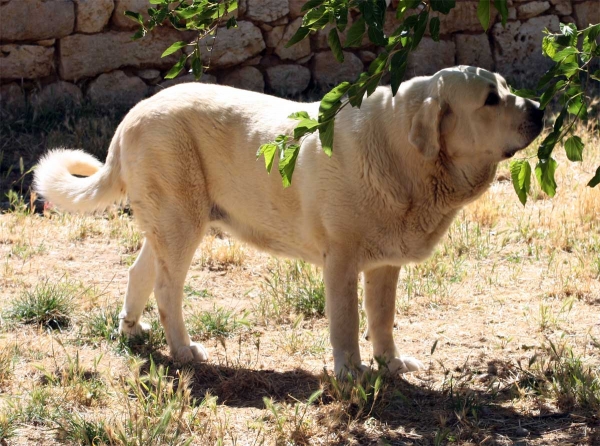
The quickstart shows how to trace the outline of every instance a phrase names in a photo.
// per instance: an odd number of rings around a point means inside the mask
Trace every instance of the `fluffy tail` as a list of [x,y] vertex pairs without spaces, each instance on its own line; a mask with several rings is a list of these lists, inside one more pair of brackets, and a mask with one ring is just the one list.
[[105,165],[91,155],[80,150],[57,149],[49,152],[41,158],[34,172],[34,188],[36,192],[61,209],[73,212],[90,212],[103,209],[116,202],[122,201],[125,195],[125,188],[121,178],[119,152],[112,146]]

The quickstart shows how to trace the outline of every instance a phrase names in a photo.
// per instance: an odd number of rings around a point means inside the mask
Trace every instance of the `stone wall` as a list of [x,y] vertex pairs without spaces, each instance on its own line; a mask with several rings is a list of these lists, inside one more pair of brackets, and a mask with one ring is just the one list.
[[[0,0],[0,100],[3,108],[16,111],[28,101],[37,106],[54,106],[61,102],[81,102],[85,97],[94,103],[130,105],[168,85],[193,79],[190,74],[171,81],[163,81],[163,75],[177,59],[176,55],[161,59],[160,55],[172,42],[183,39],[181,34],[167,27],[160,28],[141,40],[132,41],[131,37],[137,25],[122,14],[129,9],[146,14],[148,0]],[[210,58],[211,69],[203,78],[203,82],[215,82],[285,96],[313,96],[342,80],[353,80],[376,56],[376,49],[368,45],[345,52],[345,62],[338,65],[327,46],[327,32],[321,32],[288,49],[284,45],[301,24],[301,7],[306,0],[241,0],[237,13],[239,28],[220,30]],[[541,56],[541,31],[545,28],[558,31],[559,22],[576,22],[579,27],[600,22],[600,2],[596,0],[509,0],[509,21],[504,29],[495,16],[489,32],[483,33],[476,14],[478,0],[457,0],[455,9],[447,16],[442,16],[441,33],[442,41],[437,43],[426,36],[409,60],[408,76],[432,73],[442,68],[459,64],[475,65],[500,72],[521,87],[528,84],[548,68],[548,61]],[[386,25],[388,31],[395,29],[394,11],[389,10]]]

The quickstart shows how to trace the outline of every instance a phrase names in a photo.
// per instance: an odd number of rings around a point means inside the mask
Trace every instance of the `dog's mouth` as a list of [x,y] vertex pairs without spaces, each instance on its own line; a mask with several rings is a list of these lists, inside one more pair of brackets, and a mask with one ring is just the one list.
[[517,152],[523,149],[524,148],[512,148],[504,151],[503,155],[505,159],[509,159],[513,157]]

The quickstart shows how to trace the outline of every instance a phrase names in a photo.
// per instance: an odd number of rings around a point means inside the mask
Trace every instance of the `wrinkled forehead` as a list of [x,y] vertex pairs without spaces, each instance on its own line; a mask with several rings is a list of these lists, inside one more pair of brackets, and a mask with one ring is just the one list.
[[440,95],[449,98],[458,96],[466,99],[474,95],[477,95],[484,91],[494,91],[500,92],[508,91],[508,86],[504,78],[500,75],[478,67],[462,66],[442,70],[432,76],[432,86],[437,89]]

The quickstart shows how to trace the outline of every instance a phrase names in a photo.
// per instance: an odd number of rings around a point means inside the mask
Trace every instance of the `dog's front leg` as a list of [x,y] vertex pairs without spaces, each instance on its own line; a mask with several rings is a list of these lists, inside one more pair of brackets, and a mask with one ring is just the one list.
[[423,363],[411,357],[400,356],[393,338],[393,329],[395,313],[395,297],[400,267],[386,266],[364,272],[365,300],[365,310],[367,315],[368,329],[368,338],[372,342],[374,357],[385,362],[390,372],[404,373],[423,369]]
[[346,371],[354,371],[362,369],[358,340],[359,326],[358,299],[357,292],[358,272],[355,264],[351,261],[352,256],[342,252],[331,252],[325,257],[324,268],[324,278],[326,293],[326,311],[330,327],[330,339],[333,350],[334,362],[334,371],[337,376]]

